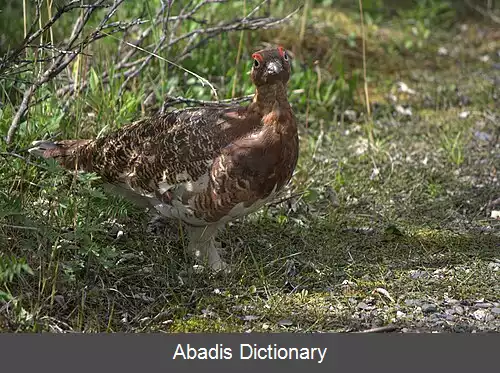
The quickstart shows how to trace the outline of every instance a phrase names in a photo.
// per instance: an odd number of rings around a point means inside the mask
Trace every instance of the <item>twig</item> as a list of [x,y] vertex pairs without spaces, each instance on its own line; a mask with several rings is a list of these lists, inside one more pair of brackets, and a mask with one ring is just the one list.
[[[32,33],[26,38],[18,49],[22,51],[34,39],[33,35],[39,35],[41,30],[47,30],[66,11],[79,7],[85,9],[83,13],[78,19],[74,26],[70,37],[64,48],[60,48],[61,50],[58,55],[46,69],[32,84],[24,93],[21,103],[12,121],[7,134],[6,139],[7,144],[10,144],[19,127],[21,120],[27,112],[32,97],[37,89],[54,78],[70,64],[77,56],[83,52],[84,48],[102,37],[102,30],[110,25],[105,23],[110,19],[120,5],[125,0],[115,0],[113,5],[111,6],[101,22],[90,35],[86,36],[82,42],[75,44],[94,11],[99,8],[108,7],[108,5],[103,4],[104,0],[98,0],[91,6],[79,6],[80,1],[73,0],[67,5],[59,9],[57,13],[43,26],[36,32]],[[125,26],[122,23],[116,24],[120,30]],[[133,22],[128,24],[130,28],[138,22]],[[8,58],[14,58],[15,54]]]
[[167,108],[176,104],[182,103],[191,105],[210,106],[231,106],[237,103],[246,102],[251,100],[254,95],[248,95],[242,97],[215,101],[211,101],[192,99],[181,97],[170,97],[166,99],[163,105],[162,110],[163,112]]
[[[302,8],[300,7],[283,18],[254,17],[260,8],[269,1],[265,0],[256,5],[251,11],[242,18],[224,24],[210,25],[208,20],[196,16],[201,8],[216,3],[226,3],[230,0],[203,0],[196,3],[192,0],[186,1],[179,14],[171,15],[171,0],[161,0],[161,6],[153,20],[138,19],[128,22],[119,21],[109,22],[124,0],[95,0],[90,4],[82,4],[81,0],[65,1],[65,5],[57,7],[57,11],[42,25],[40,16],[43,0],[36,0],[36,10],[35,19],[26,32],[26,36],[17,48],[5,58],[0,61],[0,72],[2,76],[18,74],[27,67],[29,63],[38,62],[42,67],[40,73],[30,82],[14,115],[5,139],[7,143],[11,143],[22,121],[32,104],[32,98],[40,87],[54,79],[76,59],[92,43],[104,37],[110,37],[121,41],[115,65],[111,73],[105,72],[101,77],[101,84],[109,84],[113,74],[120,73],[125,79],[119,91],[121,93],[133,78],[139,76],[144,69],[155,57],[196,77],[204,85],[209,85],[217,100],[217,91],[209,81],[200,75],[181,66],[178,62],[185,59],[195,48],[199,48],[210,39],[227,32],[273,28],[286,22]],[[81,14],[78,18],[67,41],[57,46],[53,41],[44,44],[40,38],[48,30],[65,14],[75,9],[81,9]],[[207,106],[220,105],[229,105],[250,100],[251,95],[231,100],[209,101],[196,100],[179,97],[168,99],[163,108],[179,103],[203,105]],[[70,82],[55,92],[58,96],[72,94],[89,86],[88,78],[84,77],[78,83],[78,90],[75,82]],[[133,40],[129,41],[113,36],[120,32],[126,33],[133,28],[147,22],[151,24]],[[107,8],[97,26],[90,33],[83,33],[90,17],[96,9]],[[51,50],[50,58],[35,55],[35,58],[19,58],[26,48],[36,48],[36,53],[42,50]],[[179,35],[178,31],[184,20],[193,20],[201,27]],[[163,36],[153,45],[145,45],[148,38],[161,23]],[[178,52],[174,58],[166,58],[159,55],[169,53],[174,46]],[[36,105],[51,96],[46,95],[35,102]],[[137,55],[139,51],[146,52],[147,56]],[[126,49],[122,46],[131,47]]]
[[39,229],[39,228],[28,226],[19,226],[17,225],[3,224],[4,223],[0,224],[3,227],[16,229],[33,230],[38,231]]
[[476,11],[482,15],[483,16],[491,19],[493,22],[498,23],[500,24],[500,17],[497,16],[490,11],[487,11],[487,10],[473,4],[472,4],[470,0],[466,0],[466,5],[467,5],[472,9]]
[[399,330],[399,327],[398,327],[394,325],[386,325],[388,326],[377,327],[365,330],[358,331],[354,332],[355,334],[360,333],[376,333],[393,332]]
[[48,170],[48,168],[40,164],[34,163],[30,161],[21,155],[16,153],[10,152],[1,152],[0,155],[1,156],[5,158],[9,157],[13,157],[19,159],[23,161],[27,164],[33,166],[41,168]]
[[[231,23],[203,29],[198,29],[174,39],[172,37],[183,20],[189,19],[203,6],[214,2],[215,1],[204,1],[199,3],[191,9],[192,0],[184,6],[179,15],[170,17],[167,21],[175,23],[169,32],[169,42],[166,43],[162,40],[159,48],[154,48],[159,52],[167,52],[175,45],[184,40],[188,39],[183,51],[176,57],[175,62],[177,64],[188,56],[191,51],[199,47],[212,38],[225,32],[270,28],[274,27],[288,20],[302,8],[299,8],[282,19],[266,18],[261,18],[249,19],[248,15],[241,20],[236,20]],[[125,68],[130,69],[121,74],[126,78],[120,89],[121,93],[125,88],[126,84],[134,77],[138,76],[143,69],[152,59],[156,55],[149,55],[145,57],[141,57],[140,60],[130,61],[137,51],[141,50],[141,45],[150,34],[155,26],[164,21],[162,15],[164,9],[160,9],[156,14],[156,21],[142,33],[135,41],[131,42],[122,39],[120,46],[123,45],[131,46],[131,48],[115,66],[114,71],[119,71]],[[75,91],[72,83],[57,90],[57,96],[71,94]],[[109,83],[109,74],[105,72],[100,83]],[[80,83],[80,89],[85,89],[88,85],[87,80]],[[194,40],[202,34],[206,34],[206,37],[193,44]],[[204,105],[202,101],[191,100],[190,102]],[[251,13],[262,6],[260,3]],[[228,2],[227,0],[215,2]]]
[[[215,96],[216,98],[217,96],[217,92],[214,86],[205,78],[196,73],[185,68],[179,65],[174,62],[167,59],[153,52],[151,52],[141,47],[133,45],[133,44],[126,42],[124,42],[128,45],[132,47],[142,51],[163,61],[164,61],[180,69],[196,77],[202,84],[203,85],[207,84],[211,89]],[[107,35],[111,36],[110,34]]]

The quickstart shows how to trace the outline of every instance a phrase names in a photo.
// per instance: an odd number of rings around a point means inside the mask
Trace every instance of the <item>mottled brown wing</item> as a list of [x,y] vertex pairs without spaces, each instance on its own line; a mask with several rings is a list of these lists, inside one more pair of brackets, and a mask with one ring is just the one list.
[[136,122],[87,145],[78,152],[82,169],[99,173],[103,178],[112,183],[123,183],[140,194],[157,194],[159,190],[164,191],[177,184],[197,179],[208,172],[213,161],[224,147],[260,126],[260,119],[256,116],[247,116],[243,108],[207,108],[179,110]]

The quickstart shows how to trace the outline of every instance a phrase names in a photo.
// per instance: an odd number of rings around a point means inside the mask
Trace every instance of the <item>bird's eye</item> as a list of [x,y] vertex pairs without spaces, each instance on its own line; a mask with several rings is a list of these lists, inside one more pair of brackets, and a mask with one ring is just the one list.
[[254,61],[253,66],[257,68],[258,67],[260,66],[260,62],[256,59],[254,59]]
[[288,54],[285,52],[283,52],[283,59],[286,61],[290,60],[289,59]]

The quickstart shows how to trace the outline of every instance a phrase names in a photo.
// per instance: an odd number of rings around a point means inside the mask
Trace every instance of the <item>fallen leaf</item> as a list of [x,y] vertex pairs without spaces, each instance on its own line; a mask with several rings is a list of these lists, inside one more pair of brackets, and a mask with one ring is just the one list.
[[390,301],[394,303],[395,301],[386,289],[380,287],[375,289],[372,292],[372,294],[378,293],[383,295],[389,299]]

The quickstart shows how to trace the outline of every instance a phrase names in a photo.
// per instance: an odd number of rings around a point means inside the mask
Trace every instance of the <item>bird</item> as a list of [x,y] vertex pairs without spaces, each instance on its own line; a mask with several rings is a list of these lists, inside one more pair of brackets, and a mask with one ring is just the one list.
[[291,73],[291,56],[282,46],[259,50],[252,54],[251,78],[256,93],[248,105],[190,107],[157,114],[137,120],[97,139],[79,139],[55,141],[39,140],[33,142],[29,152],[35,156],[52,159],[68,170],[97,173],[104,182],[107,189],[120,194],[143,206],[147,206],[163,218],[178,219],[185,223],[188,236],[188,249],[199,261],[203,261],[215,272],[231,270],[219,253],[220,244],[216,239],[218,233],[227,223],[256,211],[269,202],[290,182],[298,161],[299,143],[297,120],[288,99],[287,88]]

